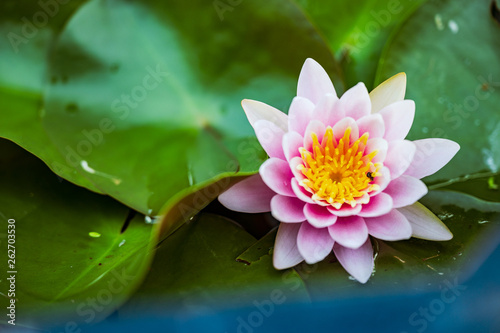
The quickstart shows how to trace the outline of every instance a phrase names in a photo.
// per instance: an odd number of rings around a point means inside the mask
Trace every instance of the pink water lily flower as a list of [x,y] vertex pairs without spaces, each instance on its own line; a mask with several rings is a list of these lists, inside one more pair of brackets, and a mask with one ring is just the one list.
[[260,143],[270,158],[261,165],[258,173],[238,183],[219,196],[219,201],[229,209],[247,213],[269,212],[280,222],[274,248],[273,261],[276,269],[286,269],[305,261],[311,264],[322,260],[333,251],[340,264],[359,282],[365,283],[372,274],[374,264],[372,244],[369,236],[388,241],[404,240],[412,237],[440,241],[452,239],[452,234],[437,217],[417,201],[427,193],[427,187],[420,179],[441,169],[459,151],[459,145],[453,141],[435,138],[412,141],[405,140],[414,119],[415,105],[412,100],[404,100],[406,77],[404,73],[398,74],[381,84],[369,94],[364,84],[360,83],[348,90],[339,99],[327,73],[316,61],[307,58],[300,73],[296,97],[292,101],[288,115],[266,104],[251,100],[243,100],[242,105]]

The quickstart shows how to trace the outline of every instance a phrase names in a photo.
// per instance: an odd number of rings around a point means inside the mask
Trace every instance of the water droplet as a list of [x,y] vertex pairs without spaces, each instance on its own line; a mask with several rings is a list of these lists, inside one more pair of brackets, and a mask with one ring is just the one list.
[[89,166],[87,161],[83,160],[80,163],[83,170],[84,170],[89,173],[94,174],[96,173],[94,169]]
[[91,167],[89,165],[87,161],[83,160],[79,162],[83,170],[91,174],[94,174],[111,180],[115,185],[119,185],[120,184],[122,180],[114,177],[105,173],[97,171]]
[[443,24],[441,15],[437,14],[436,14],[434,18],[437,29],[441,31],[442,30],[444,29],[444,25]]
[[438,218],[443,221],[447,219],[451,218],[455,215],[454,214],[446,212],[444,213],[438,214]]
[[194,181],[193,176],[191,170],[188,170],[188,178],[189,186],[193,186],[194,185]]
[[126,241],[125,239],[121,241],[118,246],[120,247],[124,245]]
[[155,217],[145,216],[145,220],[146,224],[156,224],[157,222],[158,217]]
[[453,34],[457,34],[459,30],[459,26],[458,25],[454,20],[451,20],[448,22],[448,26],[451,31]]
[[489,222],[491,221],[485,220],[481,220],[477,222],[479,223],[477,224],[484,224]]
[[95,238],[97,238],[101,236],[101,234],[97,232],[89,232],[89,236]]

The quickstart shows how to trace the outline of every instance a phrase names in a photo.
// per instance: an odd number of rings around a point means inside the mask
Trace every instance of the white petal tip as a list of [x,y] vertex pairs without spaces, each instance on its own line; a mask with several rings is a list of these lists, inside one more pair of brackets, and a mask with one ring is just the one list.
[[379,85],[372,91],[370,93],[370,97],[372,104],[372,113],[376,113],[382,109],[386,106],[391,104],[395,102],[403,100],[405,95],[407,80],[406,74],[403,72],[397,74],[386,80]]
[[[431,237],[433,238],[416,237],[418,238],[430,240],[435,241],[448,241],[452,239],[453,238],[453,234],[447,229],[443,229],[439,231],[441,232],[437,232]],[[414,235],[411,236],[415,237]]]
[[248,99],[241,100],[241,104],[249,121],[252,126],[259,120],[266,120],[271,122],[285,131],[287,131],[288,125],[288,117],[286,114],[275,108],[262,102],[257,101]]
[[307,58],[304,62],[303,66],[307,66],[305,65],[312,66],[318,66],[322,67],[321,66],[317,61],[312,58]]
[[289,268],[294,266],[289,266],[284,263],[278,263],[274,262],[273,265],[276,270],[283,270]]
[[446,225],[427,208],[418,202],[415,203],[415,204],[397,209],[408,219],[412,227],[412,237],[426,240],[437,241],[447,241],[452,239],[453,235]]
[[362,284],[366,284],[366,283],[369,279],[371,276],[371,274],[366,277],[354,277],[358,282]]
[[241,102],[242,107],[244,108],[248,106],[251,106],[253,102],[254,103],[259,103],[259,102],[254,100],[248,99],[243,99]]
[[303,261],[305,260],[302,258],[297,258],[299,257],[295,254],[293,258],[285,258],[279,259],[275,256],[273,256],[273,267],[277,270],[282,270],[291,268],[297,265]]

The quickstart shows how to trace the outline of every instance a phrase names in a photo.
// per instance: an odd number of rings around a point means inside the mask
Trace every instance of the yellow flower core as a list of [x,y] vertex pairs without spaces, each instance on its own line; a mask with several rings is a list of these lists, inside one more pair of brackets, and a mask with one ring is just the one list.
[[299,148],[303,162],[297,167],[306,177],[298,183],[312,194],[313,200],[324,205],[330,205],[338,209],[345,203],[349,204],[353,207],[359,203],[367,203],[369,199],[368,193],[379,189],[379,185],[373,183],[373,178],[379,176],[380,163],[373,163],[372,160],[377,153],[377,150],[365,155],[364,151],[369,136],[366,132],[357,140],[351,143],[350,139],[351,127],[347,128],[342,138],[337,141],[334,137],[332,128],[328,127],[320,144],[316,134],[312,132],[312,152],[303,147]]

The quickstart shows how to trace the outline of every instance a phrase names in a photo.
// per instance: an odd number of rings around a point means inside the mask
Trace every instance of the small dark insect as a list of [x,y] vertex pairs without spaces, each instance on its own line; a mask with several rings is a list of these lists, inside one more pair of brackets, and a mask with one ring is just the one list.
[[372,177],[372,172],[367,172],[367,176],[370,180],[371,181],[375,180],[374,179],[373,175]]

